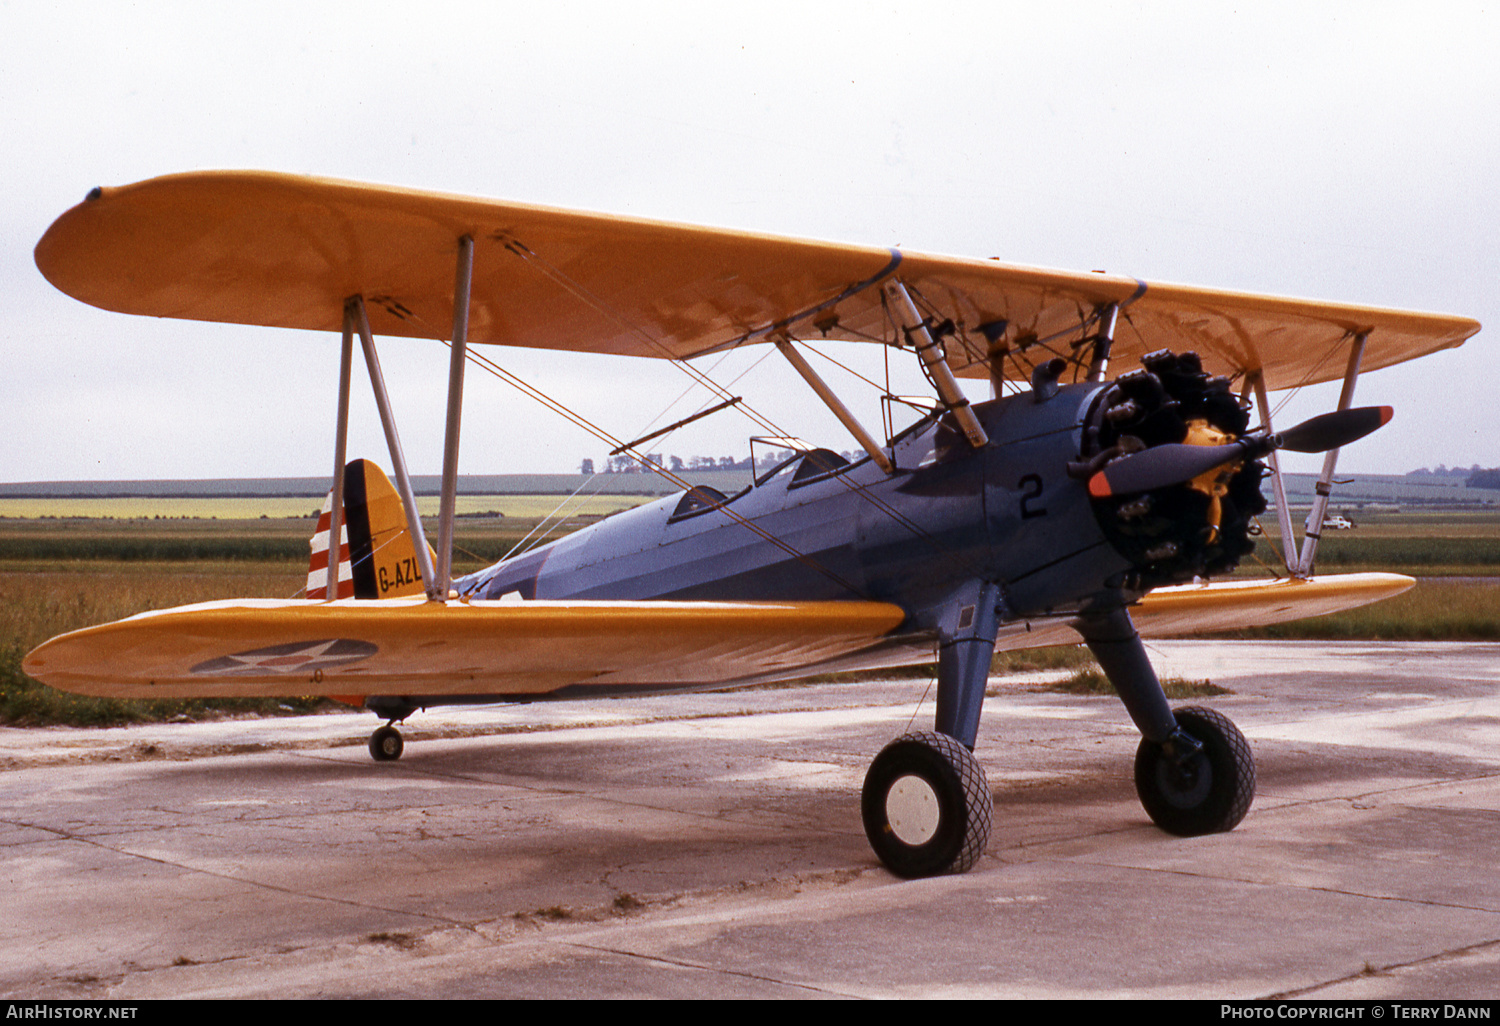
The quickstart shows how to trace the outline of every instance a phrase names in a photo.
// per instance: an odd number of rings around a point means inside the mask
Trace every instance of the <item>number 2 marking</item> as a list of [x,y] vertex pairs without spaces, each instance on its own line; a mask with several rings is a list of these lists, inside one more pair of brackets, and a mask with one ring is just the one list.
[[1020,511],[1022,519],[1027,519],[1045,515],[1046,511],[1045,507],[1034,507],[1030,505],[1031,501],[1040,497],[1043,491],[1043,483],[1041,477],[1035,474],[1028,474],[1020,479],[1017,486],[1023,490],[1020,500]]

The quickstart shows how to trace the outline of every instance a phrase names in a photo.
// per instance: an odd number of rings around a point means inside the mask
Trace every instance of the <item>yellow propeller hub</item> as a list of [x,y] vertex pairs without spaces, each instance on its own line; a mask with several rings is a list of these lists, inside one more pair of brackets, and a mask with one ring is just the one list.
[[[1208,522],[1212,532],[1210,541],[1216,540],[1222,516],[1221,499],[1228,493],[1230,481],[1243,465],[1243,460],[1236,460],[1206,472],[1188,482],[1188,487],[1209,496]],[[1209,446],[1221,446],[1237,441],[1237,436],[1219,430],[1204,418],[1195,418],[1187,422],[1188,429],[1184,440],[1185,444]]]

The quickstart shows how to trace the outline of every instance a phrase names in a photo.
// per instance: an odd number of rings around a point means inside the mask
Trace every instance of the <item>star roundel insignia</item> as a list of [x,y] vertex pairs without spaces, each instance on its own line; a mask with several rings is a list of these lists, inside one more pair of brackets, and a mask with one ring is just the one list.
[[223,656],[193,666],[190,672],[198,675],[237,676],[277,674],[298,674],[340,666],[369,657],[378,651],[376,644],[352,639],[325,639],[272,646]]

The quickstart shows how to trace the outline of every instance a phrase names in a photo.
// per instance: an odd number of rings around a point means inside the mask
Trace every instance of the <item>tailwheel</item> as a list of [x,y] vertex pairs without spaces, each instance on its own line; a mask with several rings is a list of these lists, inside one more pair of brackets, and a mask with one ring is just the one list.
[[399,759],[404,749],[403,739],[399,731],[393,726],[388,724],[374,731],[369,740],[369,750],[373,759],[377,761],[393,761]]
[[1183,759],[1175,759],[1163,745],[1142,739],[1135,762],[1135,781],[1140,801],[1155,824],[1166,832],[1180,836],[1195,836],[1232,830],[1247,813],[1255,793],[1255,767],[1248,741],[1227,717],[1208,708],[1190,707],[1173,711],[1180,729],[1202,744],[1202,750]]
[[867,836],[877,856],[893,874],[906,878],[965,872],[972,867],[987,846],[994,805],[983,769],[968,749],[950,736],[934,732],[908,733],[887,745],[873,761],[865,779],[862,798],[862,815]]

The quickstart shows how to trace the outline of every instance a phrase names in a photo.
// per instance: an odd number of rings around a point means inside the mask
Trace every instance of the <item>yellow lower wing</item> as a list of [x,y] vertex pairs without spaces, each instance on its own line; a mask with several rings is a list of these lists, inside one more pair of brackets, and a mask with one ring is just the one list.
[[[1300,580],[1290,579],[1235,581],[1161,588],[1151,592],[1130,610],[1139,633],[1145,638],[1164,638],[1255,627],[1328,614],[1367,605],[1404,592],[1416,583],[1412,577],[1387,573],[1361,573]],[[1083,639],[1065,616],[1047,621],[1035,621],[1004,625],[997,643],[998,650],[1014,650],[1081,643]]]
[[26,673],[50,686],[79,693],[119,698],[220,696],[542,694],[570,685],[688,687],[783,675],[875,646],[904,622],[905,612],[893,605],[869,602],[712,603],[708,602],[432,602],[411,598],[378,601],[228,600],[153,612],[59,636],[32,651],[22,664]]
[[[800,670],[830,666],[845,669],[931,661],[932,641],[895,635],[906,616],[898,606],[871,602],[434,602],[408,597],[382,601],[230,600],[154,612],[52,638],[25,657],[24,672],[54,688],[122,699],[227,696],[545,694],[572,685],[650,689],[702,686],[799,675]],[[1231,582],[1157,589],[1131,611],[1142,636],[1165,637],[1270,624],[1357,607],[1400,593],[1416,583],[1407,576],[1371,573],[1303,580]],[[1067,617],[1006,623],[996,645],[1001,650],[1076,644],[1082,640]]]
[[1355,608],[1403,593],[1417,583],[1412,577],[1388,573],[1361,573],[1300,580],[1292,579],[1240,581],[1162,588],[1149,594],[1132,613],[1141,635],[1148,637],[1170,637],[1193,633],[1229,630],[1268,625]]

